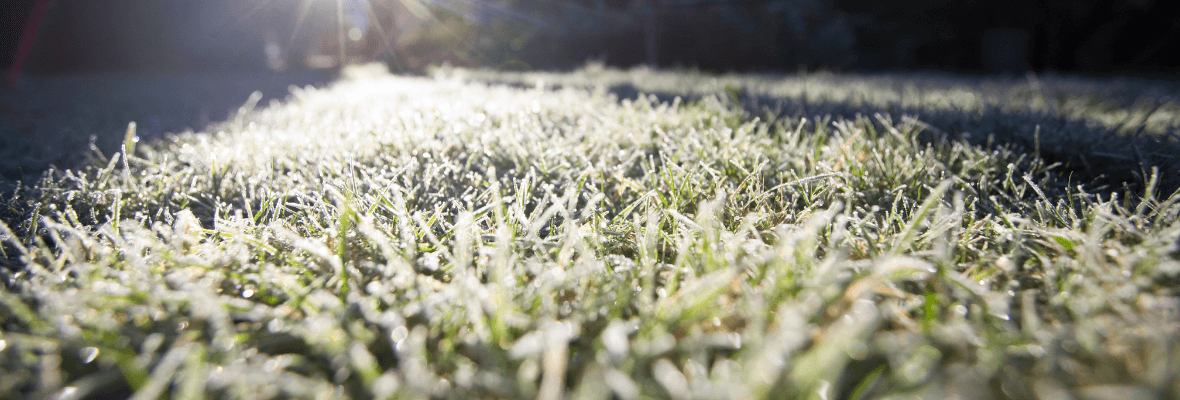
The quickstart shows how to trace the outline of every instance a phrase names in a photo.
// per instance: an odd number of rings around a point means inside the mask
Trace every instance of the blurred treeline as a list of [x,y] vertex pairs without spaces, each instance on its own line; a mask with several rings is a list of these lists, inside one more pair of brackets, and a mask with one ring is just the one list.
[[[371,14],[364,39],[346,45],[349,60],[385,59],[396,69],[412,71],[443,63],[505,69],[570,69],[591,60],[618,66],[650,65],[722,71],[794,71],[802,68],[853,71],[933,69],[973,72],[1053,71],[1091,73],[1165,73],[1180,65],[1172,56],[1180,51],[1180,21],[1163,0],[1093,1],[1045,0],[917,0],[898,2],[846,0],[371,0]],[[232,0],[54,0],[29,62],[28,70],[45,72],[87,70],[202,70],[276,67],[264,50],[281,44],[284,68],[307,67],[301,60],[311,52],[336,53],[337,0],[316,0],[302,26],[298,23],[301,0],[240,1]],[[0,69],[11,64],[19,34],[34,0],[0,2]],[[339,0],[357,10],[362,0]]]
[[[517,51],[504,51],[505,40],[492,41],[502,45],[482,54],[489,58],[515,58],[534,68],[564,68],[592,58],[614,65],[655,64],[662,66],[698,67],[709,70],[793,70],[799,69],[878,70],[936,69],[975,72],[1022,72],[1027,70],[1096,73],[1125,72],[1166,72],[1179,65],[1173,56],[1180,51],[1180,20],[1158,0],[1121,1],[1109,0],[917,0],[897,2],[862,0],[513,0],[513,8],[534,11],[549,26],[518,28],[523,45]],[[509,30],[492,24],[486,28],[494,38]],[[503,22],[530,25],[529,21]]]

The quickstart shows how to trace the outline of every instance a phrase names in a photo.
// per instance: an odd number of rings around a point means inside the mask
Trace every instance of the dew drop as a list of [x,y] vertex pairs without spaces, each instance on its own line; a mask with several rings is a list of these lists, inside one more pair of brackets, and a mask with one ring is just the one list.
[[82,359],[83,363],[88,364],[94,361],[98,355],[100,351],[95,347],[85,347],[80,352],[80,356]]
[[393,329],[390,335],[391,340],[395,342],[400,342],[408,337],[408,329],[404,326],[400,326],[394,329]]

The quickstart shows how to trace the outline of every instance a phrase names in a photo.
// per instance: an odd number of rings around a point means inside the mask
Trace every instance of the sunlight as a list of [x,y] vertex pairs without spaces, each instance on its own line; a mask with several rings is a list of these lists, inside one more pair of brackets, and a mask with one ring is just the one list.
[[391,39],[383,27],[370,1],[368,0],[361,0],[361,2],[368,14],[372,18],[375,23],[373,25],[377,30],[384,48],[384,51],[391,55],[396,55],[390,41]]
[[294,45],[296,35],[300,28],[306,20],[312,5],[315,0],[302,0],[301,3],[299,14],[295,23],[295,27],[292,30],[290,38],[287,44],[288,49]]
[[[395,32],[383,26],[387,23],[396,28],[397,22],[392,9],[384,8],[392,14],[383,19],[370,0],[300,0],[296,17],[285,48],[293,49],[297,46],[306,47],[303,56],[305,65],[314,69],[333,68],[356,62],[369,62],[384,56],[396,56],[392,39]],[[399,1],[414,18],[425,20],[433,17],[426,6],[415,0]],[[376,40],[371,41],[366,39],[371,37]]]
[[[516,28],[527,27],[537,28],[551,26],[545,20],[494,2],[483,0],[287,0],[282,8],[291,12],[293,24],[287,25],[290,33],[282,50],[286,63],[269,63],[275,65],[292,65],[296,62],[313,69],[339,68],[345,65],[372,62],[382,60],[413,69],[441,63],[475,66],[479,50],[476,42],[485,43],[502,30],[489,23],[491,19],[507,18],[525,24],[513,24]],[[261,4],[276,3],[271,0],[263,0]]]
[[344,37],[344,0],[336,0],[336,14],[339,52],[338,65],[342,65],[347,62],[346,53],[346,43]]

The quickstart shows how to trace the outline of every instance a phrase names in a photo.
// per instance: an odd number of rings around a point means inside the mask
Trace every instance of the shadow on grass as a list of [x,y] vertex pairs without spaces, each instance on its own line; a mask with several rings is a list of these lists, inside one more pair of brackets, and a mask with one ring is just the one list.
[[169,134],[190,130],[202,132],[210,125],[234,116],[255,90],[262,94],[258,105],[264,105],[273,100],[284,100],[289,94],[289,86],[322,86],[335,79],[334,73],[313,71],[275,73],[268,72],[188,73],[159,75],[93,74],[30,76],[22,79],[20,92],[0,93],[0,185],[7,186],[21,179],[27,184],[33,182],[51,165],[61,168],[79,168],[91,161],[95,148],[107,157],[118,151],[130,121],[137,122],[137,135],[144,141],[157,140]]
[[[1036,111],[1016,112],[990,107],[978,112],[963,110],[933,110],[916,107],[884,107],[825,101],[819,102],[769,96],[739,90],[721,95],[732,103],[739,103],[749,116],[770,120],[807,118],[811,122],[828,115],[832,120],[864,117],[874,121],[877,114],[889,116],[893,121],[900,121],[905,117],[915,117],[925,125],[921,140],[927,143],[945,140],[963,140],[974,145],[989,148],[1007,145],[1017,151],[1041,157],[1049,164],[1061,163],[1054,169],[1072,185],[1083,185],[1087,192],[1143,191],[1151,177],[1153,167],[1159,170],[1158,196],[1164,197],[1180,189],[1180,137],[1174,130],[1165,135],[1144,134],[1134,121],[1114,129],[1102,127],[1092,122]],[[660,101],[670,103],[678,96],[689,102],[699,100],[705,96],[662,92],[644,92],[629,83],[608,87],[608,91],[621,99],[636,99],[640,94],[653,95]]]

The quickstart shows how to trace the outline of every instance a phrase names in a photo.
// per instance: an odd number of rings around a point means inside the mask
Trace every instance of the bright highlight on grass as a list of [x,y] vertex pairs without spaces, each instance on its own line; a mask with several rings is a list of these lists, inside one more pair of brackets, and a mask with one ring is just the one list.
[[[4,290],[0,292],[0,390],[6,397],[99,396],[197,398],[347,397],[364,398],[844,398],[977,396],[981,398],[1167,398],[1180,393],[1177,288],[1180,284],[1180,195],[1164,191],[1176,170],[1146,149],[1137,150],[1158,167],[1122,188],[1098,177],[1113,165],[1054,164],[987,136],[1014,140],[1022,131],[978,131],[975,127],[1019,125],[1023,120],[985,122],[1004,111],[1043,123],[1033,144],[1049,157],[1072,120],[1096,132],[1106,117],[1143,115],[1140,109],[1085,102],[1085,94],[1063,93],[1053,114],[1036,97],[974,88],[891,90],[888,79],[742,77],[588,69],[569,74],[533,76],[446,70],[431,78],[399,77],[357,68],[328,89],[294,88],[288,101],[242,112],[207,133],[177,135],[161,143],[135,143],[87,171],[58,171],[32,188],[3,198]],[[1141,143],[1148,134],[1165,150],[1175,107],[1167,105],[1105,137],[1077,143],[1075,154],[1127,154],[1136,149],[1092,149],[1093,143]],[[815,112],[897,107],[897,100],[927,119],[885,114],[833,118]],[[608,87],[664,93],[620,100]],[[941,123],[963,117],[959,132]]]

